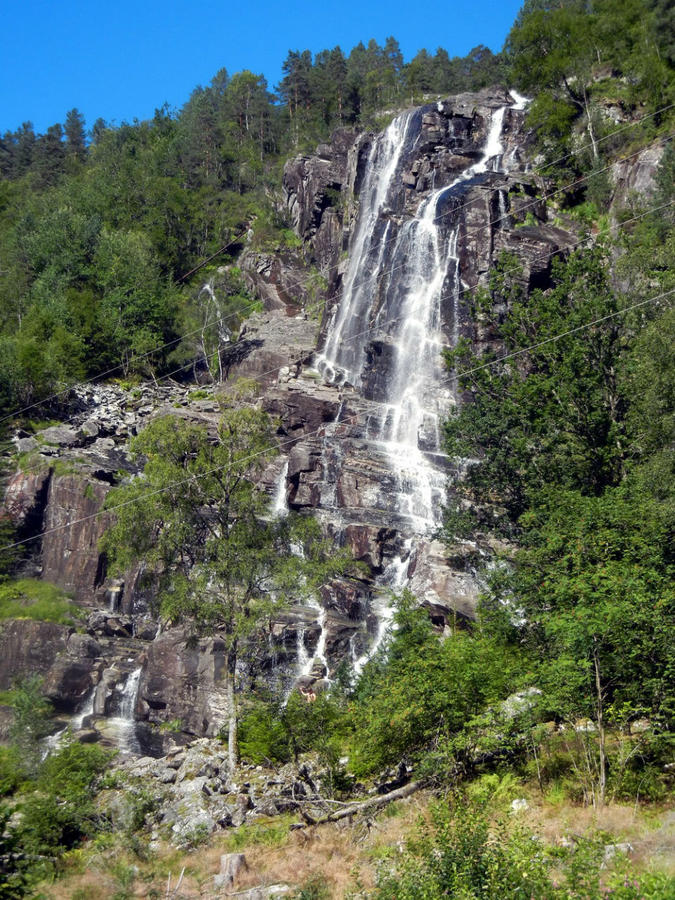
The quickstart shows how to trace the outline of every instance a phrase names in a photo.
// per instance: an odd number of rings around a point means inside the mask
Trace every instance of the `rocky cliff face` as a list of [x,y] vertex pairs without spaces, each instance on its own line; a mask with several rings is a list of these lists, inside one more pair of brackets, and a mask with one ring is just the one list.
[[[280,454],[262,478],[277,515],[292,510],[317,515],[326,534],[364,564],[362,578],[327,583],[309,605],[294,604],[271,628],[267,655],[256,664],[279,688],[288,689],[296,678],[306,687],[330,676],[346,657],[358,672],[379,642],[392,615],[391,593],[408,587],[428,609],[438,628],[473,616],[479,587],[473,560],[490,549],[472,541],[449,549],[434,538],[446,498],[465,462],[445,459],[441,444],[442,420],[458,401],[453,375],[441,366],[441,351],[463,337],[487,347],[495,338],[470,316],[470,295],[504,250],[518,257],[526,286],[546,286],[553,256],[574,244],[575,236],[550,224],[542,186],[530,170],[523,110],[515,97],[497,88],[404,112],[380,135],[341,130],[314,154],[289,161],[283,181],[285,211],[303,245],[302,252],[277,256],[246,251],[242,263],[246,279],[265,303],[265,312],[248,319],[238,339],[224,346],[221,359],[228,378],[253,377],[260,383],[260,404],[280,421]],[[138,570],[111,582],[97,544],[107,520],[98,514],[110,485],[135,471],[126,442],[151,416],[168,412],[214,425],[219,410],[211,388],[196,402],[181,386],[149,385],[132,392],[97,386],[75,390],[69,422],[36,435],[16,435],[23,464],[6,489],[5,508],[24,537],[44,534],[32,547],[25,568],[69,590],[89,615],[82,630],[25,621],[5,624],[0,633],[0,688],[18,675],[39,670],[60,713],[77,714],[76,727],[97,724],[100,732],[130,750],[160,751],[164,739],[157,726],[176,721],[185,736],[216,734],[226,713],[220,684],[224,650],[216,638],[187,649],[180,630],[161,631],[153,613],[153,596]],[[618,192],[648,176],[617,171]],[[307,317],[307,307],[321,303],[320,322]]]

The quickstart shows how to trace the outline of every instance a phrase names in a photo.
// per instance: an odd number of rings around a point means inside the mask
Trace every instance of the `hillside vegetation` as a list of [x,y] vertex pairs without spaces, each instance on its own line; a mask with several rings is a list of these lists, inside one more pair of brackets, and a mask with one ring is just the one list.
[[[390,637],[356,680],[346,670],[310,705],[295,694],[285,703],[259,684],[242,698],[238,745],[244,763],[269,768],[309,760],[330,810],[341,809],[379,786],[383,794],[412,777],[423,792],[345,830],[304,819],[301,839],[284,818],[207,843],[203,834],[180,852],[147,846],[155,809],[150,791],[129,791],[131,813],[120,831],[102,793],[115,788],[103,750],[70,742],[42,761],[38,752],[49,713],[36,682],[18,685],[5,700],[15,711],[13,746],[1,750],[0,897],[162,897],[168,874],[188,869],[179,897],[210,896],[217,851],[245,849],[258,877],[287,879],[295,897],[456,898],[672,898],[675,888],[667,824],[672,818],[675,695],[673,406],[675,383],[673,106],[675,102],[673,11],[664,0],[527,0],[499,55],[479,46],[462,60],[424,51],[405,63],[394,39],[352,49],[289,53],[276,97],[259,75],[220,72],[177,113],[161,108],[151,121],[112,127],[96,122],[89,141],[77,110],[42,136],[25,125],[0,143],[0,416],[46,397],[77,379],[108,373],[133,377],[168,372],[195,358],[195,344],[184,335],[199,318],[196,267],[212,256],[235,265],[247,231],[255,246],[278,249],[294,239],[274,206],[282,160],[341,126],[372,127],[381,113],[425,98],[502,81],[529,96],[537,181],[563,224],[589,240],[553,267],[551,286],[525,295],[518,260],[504,255],[485,289],[469,297],[473,316],[500,349],[481,351],[462,341],[446,360],[459,377],[466,401],[445,426],[447,454],[477,460],[452,492],[442,535],[449,545],[480,534],[502,550],[484,571],[485,585],[478,620],[440,635],[412,596],[402,595]],[[660,149],[654,195],[614,202],[611,165],[648,147]],[[3,603],[20,614],[48,601],[52,618],[70,615],[66,599],[3,587]],[[219,298],[224,313],[240,321],[250,300],[234,268],[230,293]],[[190,457],[161,452],[149,465],[206,466],[205,438]],[[134,556],[133,542],[121,527],[111,537],[121,558]],[[183,616],[195,603],[192,584],[172,600]],[[627,859],[625,841],[642,842],[643,851]],[[126,532],[153,520],[156,504]],[[86,866],[97,866],[105,877],[94,885]],[[295,871],[282,867],[282,853],[295,861]]]

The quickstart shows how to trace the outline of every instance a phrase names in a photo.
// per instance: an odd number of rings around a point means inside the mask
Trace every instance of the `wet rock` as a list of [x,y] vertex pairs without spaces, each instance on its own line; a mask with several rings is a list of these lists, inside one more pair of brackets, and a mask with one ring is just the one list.
[[224,681],[225,663],[225,645],[217,638],[202,639],[196,646],[186,646],[186,634],[180,629],[172,629],[161,634],[148,646],[147,660],[140,683],[139,694],[145,706],[144,718],[155,724],[178,720],[183,731],[195,735],[216,735],[226,720],[227,706]]
[[89,635],[77,633],[74,633],[69,636],[67,644],[67,651],[69,655],[75,658],[96,658],[101,656],[102,650],[100,644]]
[[310,157],[299,157],[288,162],[284,168],[283,185],[285,203],[297,234],[307,240],[320,229],[322,217],[325,211],[333,206],[347,177],[348,156],[357,138],[356,132],[344,129],[339,129],[333,133],[330,144],[321,146],[319,155]]
[[73,659],[66,656],[55,660],[46,675],[43,686],[44,691],[58,710],[74,712],[76,708],[92,689],[93,681],[94,660],[90,658],[78,659]]
[[50,445],[71,447],[77,445],[80,441],[77,431],[64,425],[57,425],[46,428],[39,433],[40,441]]
[[51,475],[51,469],[46,467],[40,471],[33,473],[19,471],[11,477],[5,491],[2,509],[16,527],[28,533],[36,533],[42,530],[42,524]]
[[665,144],[659,144],[647,147],[634,157],[614,163],[611,168],[611,178],[613,189],[611,207],[613,214],[632,199],[637,200],[641,205],[656,189],[655,174],[664,152]]

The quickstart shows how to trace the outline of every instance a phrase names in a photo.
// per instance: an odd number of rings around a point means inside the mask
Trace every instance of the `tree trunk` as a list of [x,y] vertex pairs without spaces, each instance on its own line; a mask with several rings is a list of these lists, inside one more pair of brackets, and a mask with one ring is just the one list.
[[227,663],[227,672],[226,693],[228,709],[228,760],[230,767],[230,772],[234,771],[238,761],[237,726],[237,714],[235,694],[236,648],[228,652]]
[[342,808],[319,819],[315,819],[305,811],[301,810],[301,814],[307,824],[316,825],[333,822],[365,812],[378,809],[393,801],[407,797],[426,786],[429,782],[423,778],[383,795],[346,805]]
[[599,766],[598,801],[598,807],[604,806],[606,787],[606,759],[605,736],[603,709],[603,694],[600,673],[599,661],[597,653],[596,639],[594,638],[593,660],[594,664],[596,691],[596,717],[598,732]]
[[591,141],[594,161],[597,162],[599,157],[596,140],[592,123],[591,112],[589,108],[588,97],[585,87],[584,89],[583,96],[584,104],[587,120],[587,130]]

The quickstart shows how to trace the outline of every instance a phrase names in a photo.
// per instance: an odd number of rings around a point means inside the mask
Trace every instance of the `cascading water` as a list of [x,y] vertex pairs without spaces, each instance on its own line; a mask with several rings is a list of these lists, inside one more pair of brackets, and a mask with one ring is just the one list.
[[368,159],[365,182],[361,194],[361,212],[350,255],[350,263],[346,276],[342,301],[337,309],[323,352],[317,360],[317,367],[329,381],[345,381],[359,386],[358,378],[363,364],[364,342],[355,336],[367,334],[370,306],[372,301],[371,276],[376,275],[386,263],[390,226],[383,214],[391,201],[392,189],[406,151],[410,150],[419,134],[421,110],[414,110],[395,119],[381,136],[372,145]]
[[408,561],[412,538],[406,541],[404,552],[396,556],[385,570],[379,581],[380,594],[379,603],[374,604],[373,608],[378,618],[377,630],[372,642],[366,652],[359,656],[352,656],[352,668],[355,678],[360,675],[365,665],[375,654],[386,637],[394,616],[395,609],[391,601],[392,596],[396,596],[406,584]]
[[75,733],[83,728],[85,719],[93,714],[96,689],[94,686],[87,695],[79,712],[73,715],[66,726],[54,734],[48,736],[44,741],[44,745],[45,749],[42,757],[43,759],[52,752],[60,749],[63,739],[67,732]]
[[88,694],[80,710],[71,720],[70,727],[75,731],[82,729],[85,721],[89,716],[93,715],[94,709],[94,703],[96,691],[96,687],[93,687]]
[[275,491],[272,500],[272,512],[275,517],[282,518],[288,516],[289,510],[287,496],[287,479],[289,464],[288,458],[286,458],[280,471],[275,487]]
[[[373,451],[383,455],[393,480],[391,504],[403,534],[410,536],[403,551],[389,562],[379,580],[382,595],[403,589],[414,539],[429,538],[439,526],[445,501],[445,474],[438,426],[456,400],[456,382],[443,365],[441,349],[459,340],[461,282],[457,247],[460,224],[455,211],[460,205],[466,182],[499,167],[503,150],[501,135],[506,106],[493,111],[481,158],[447,186],[432,192],[421,204],[415,216],[398,225],[406,204],[401,180],[404,165],[414,151],[422,125],[421,110],[407,112],[393,122],[373,144],[360,197],[360,211],[351,247],[342,299],[330,323],[323,352],[317,357],[316,366],[330,384],[350,384],[369,400],[383,405],[380,413],[368,416],[366,433]],[[373,605],[379,624],[369,651],[353,661],[357,674],[382,641],[393,615],[392,605],[380,596]],[[387,349],[388,367],[385,380],[374,387],[369,379],[367,346],[376,340]],[[324,463],[325,493],[335,493],[335,477],[330,467]],[[442,333],[442,315],[451,320],[451,335]],[[324,446],[324,461],[332,457]]]
[[318,613],[317,619],[317,623],[319,627],[319,636],[313,657],[306,659],[305,668],[301,673],[303,675],[309,675],[314,667],[318,659],[325,671],[325,678],[329,680],[329,667],[326,655],[326,611],[317,600],[311,599],[308,605]]
[[136,734],[136,728],[135,711],[142,671],[142,667],[138,667],[128,675],[121,692],[118,715],[108,719],[108,724],[112,730],[116,742],[121,751],[138,754],[141,750]]

